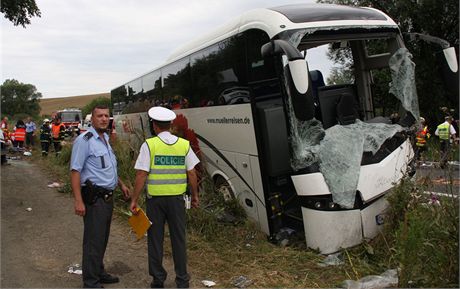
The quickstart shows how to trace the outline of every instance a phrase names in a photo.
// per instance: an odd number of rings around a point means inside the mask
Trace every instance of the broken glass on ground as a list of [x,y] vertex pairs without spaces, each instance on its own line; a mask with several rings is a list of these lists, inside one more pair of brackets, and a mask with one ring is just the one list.
[[343,263],[341,252],[336,252],[338,253],[331,254],[325,257],[321,262],[320,262],[316,264],[320,267],[335,266],[336,266],[344,264],[344,261]]
[[232,283],[235,287],[240,288],[245,288],[251,285],[253,282],[252,280],[245,276],[238,276],[233,278]]
[[274,242],[275,240],[277,244],[282,247],[287,247],[285,246],[289,245],[290,241],[294,236],[295,238],[296,231],[290,228],[286,227],[284,227],[279,230],[274,237]]
[[396,287],[398,284],[398,275],[396,269],[391,269],[386,271],[380,275],[370,275],[362,278],[357,281],[353,280],[344,280],[344,288],[349,289],[362,289],[381,288]]
[[68,273],[72,273],[74,274],[81,275],[82,273],[82,269],[80,264],[76,263],[71,265],[70,265],[68,269]]

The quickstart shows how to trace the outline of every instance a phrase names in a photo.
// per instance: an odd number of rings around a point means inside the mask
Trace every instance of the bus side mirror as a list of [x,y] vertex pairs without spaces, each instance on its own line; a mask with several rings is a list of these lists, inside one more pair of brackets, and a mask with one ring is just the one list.
[[455,101],[458,101],[459,89],[459,79],[458,60],[456,54],[455,47],[449,47],[444,49],[443,48],[443,53],[437,53],[439,63],[440,63],[442,79],[445,84],[446,91],[448,97]]
[[287,83],[291,97],[295,115],[300,120],[309,120],[313,118],[315,111],[313,99],[313,96],[307,63],[304,59],[303,55],[294,47],[286,41],[277,39],[265,44],[261,48],[261,54],[265,57],[280,54],[280,55],[285,54],[288,60],[288,63],[286,71]]
[[458,69],[458,64],[454,46],[449,48],[443,49],[444,56],[449,67],[452,72],[453,73],[457,73]]

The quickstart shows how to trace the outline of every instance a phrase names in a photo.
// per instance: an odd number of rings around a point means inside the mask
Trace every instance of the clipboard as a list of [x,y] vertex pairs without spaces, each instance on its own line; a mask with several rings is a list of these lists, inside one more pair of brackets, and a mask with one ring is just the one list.
[[145,213],[141,208],[137,208],[138,214],[136,215],[133,214],[131,217],[129,217],[128,221],[136,235],[138,240],[142,238],[151,225],[152,224],[150,220],[148,218]]

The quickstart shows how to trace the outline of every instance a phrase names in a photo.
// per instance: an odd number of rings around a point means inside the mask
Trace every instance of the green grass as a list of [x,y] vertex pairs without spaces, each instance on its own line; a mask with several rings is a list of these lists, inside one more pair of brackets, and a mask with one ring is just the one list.
[[[440,142],[438,138],[434,136],[432,136],[427,142],[427,149],[423,154],[422,156],[424,160],[431,161],[439,162],[441,158],[440,147]],[[450,157],[449,155],[449,160],[454,161],[454,160],[459,161],[460,159],[459,149],[459,145],[452,145],[451,148]]]
[[[459,287],[458,272],[459,215],[458,200],[453,198],[440,198],[440,205],[429,205],[430,196],[420,193],[430,189],[430,181],[425,179],[423,183],[405,179],[393,190],[388,199],[391,205],[387,214],[384,232],[372,240],[350,249],[342,251],[343,264],[338,266],[321,267],[317,264],[325,257],[307,248],[302,238],[287,247],[276,246],[268,241],[266,236],[252,222],[247,219],[242,209],[236,201],[225,202],[222,196],[214,194],[209,178],[203,175],[199,209],[188,210],[188,262],[194,280],[208,279],[217,282],[217,287],[234,287],[233,282],[236,277],[245,276],[252,281],[250,287],[287,287],[308,288],[341,287],[345,279],[356,280],[369,275],[379,275],[389,269],[399,269],[399,287]],[[61,156],[57,158],[52,154],[45,159],[35,155],[34,160],[66,184],[62,191],[70,194],[68,163],[70,159],[71,146],[67,145],[63,149]],[[119,174],[129,186],[134,184],[134,163],[137,156],[138,148],[116,141],[113,145],[117,155]],[[121,197],[121,192],[117,190],[115,197],[116,211],[126,217],[128,204]],[[225,223],[220,221],[225,214],[235,216],[234,221]],[[170,244],[166,242],[165,255],[171,256]],[[450,185],[450,191],[459,190],[456,186]],[[436,146],[427,151],[435,152]]]

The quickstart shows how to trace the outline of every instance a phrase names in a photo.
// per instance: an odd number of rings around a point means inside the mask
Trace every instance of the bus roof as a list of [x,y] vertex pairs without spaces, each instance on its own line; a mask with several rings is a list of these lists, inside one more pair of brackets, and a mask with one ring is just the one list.
[[[388,16],[379,10],[365,7],[355,7],[331,4],[294,4],[270,8],[262,8],[251,10],[243,14],[224,25],[209,33],[190,42],[175,50],[163,64],[135,78],[135,80],[166,65],[227,38],[250,29],[259,29],[265,31],[271,39],[278,34],[284,31],[290,30],[312,28],[325,28],[330,27],[331,29],[341,27],[345,28],[356,27],[379,27],[398,28],[397,24]],[[127,81],[124,85],[128,84],[131,81]]]
[[295,4],[269,8],[262,8],[249,11],[243,14],[224,25],[198,39],[194,40],[174,51],[167,60],[165,64],[175,61],[187,55],[211,45],[231,36],[250,29],[261,29],[267,33],[270,39],[281,32],[288,30],[307,28],[330,27],[351,27],[355,26],[362,27],[373,27],[380,26],[397,28],[397,24],[392,19],[382,12],[376,9],[360,7],[354,7],[330,4]]

